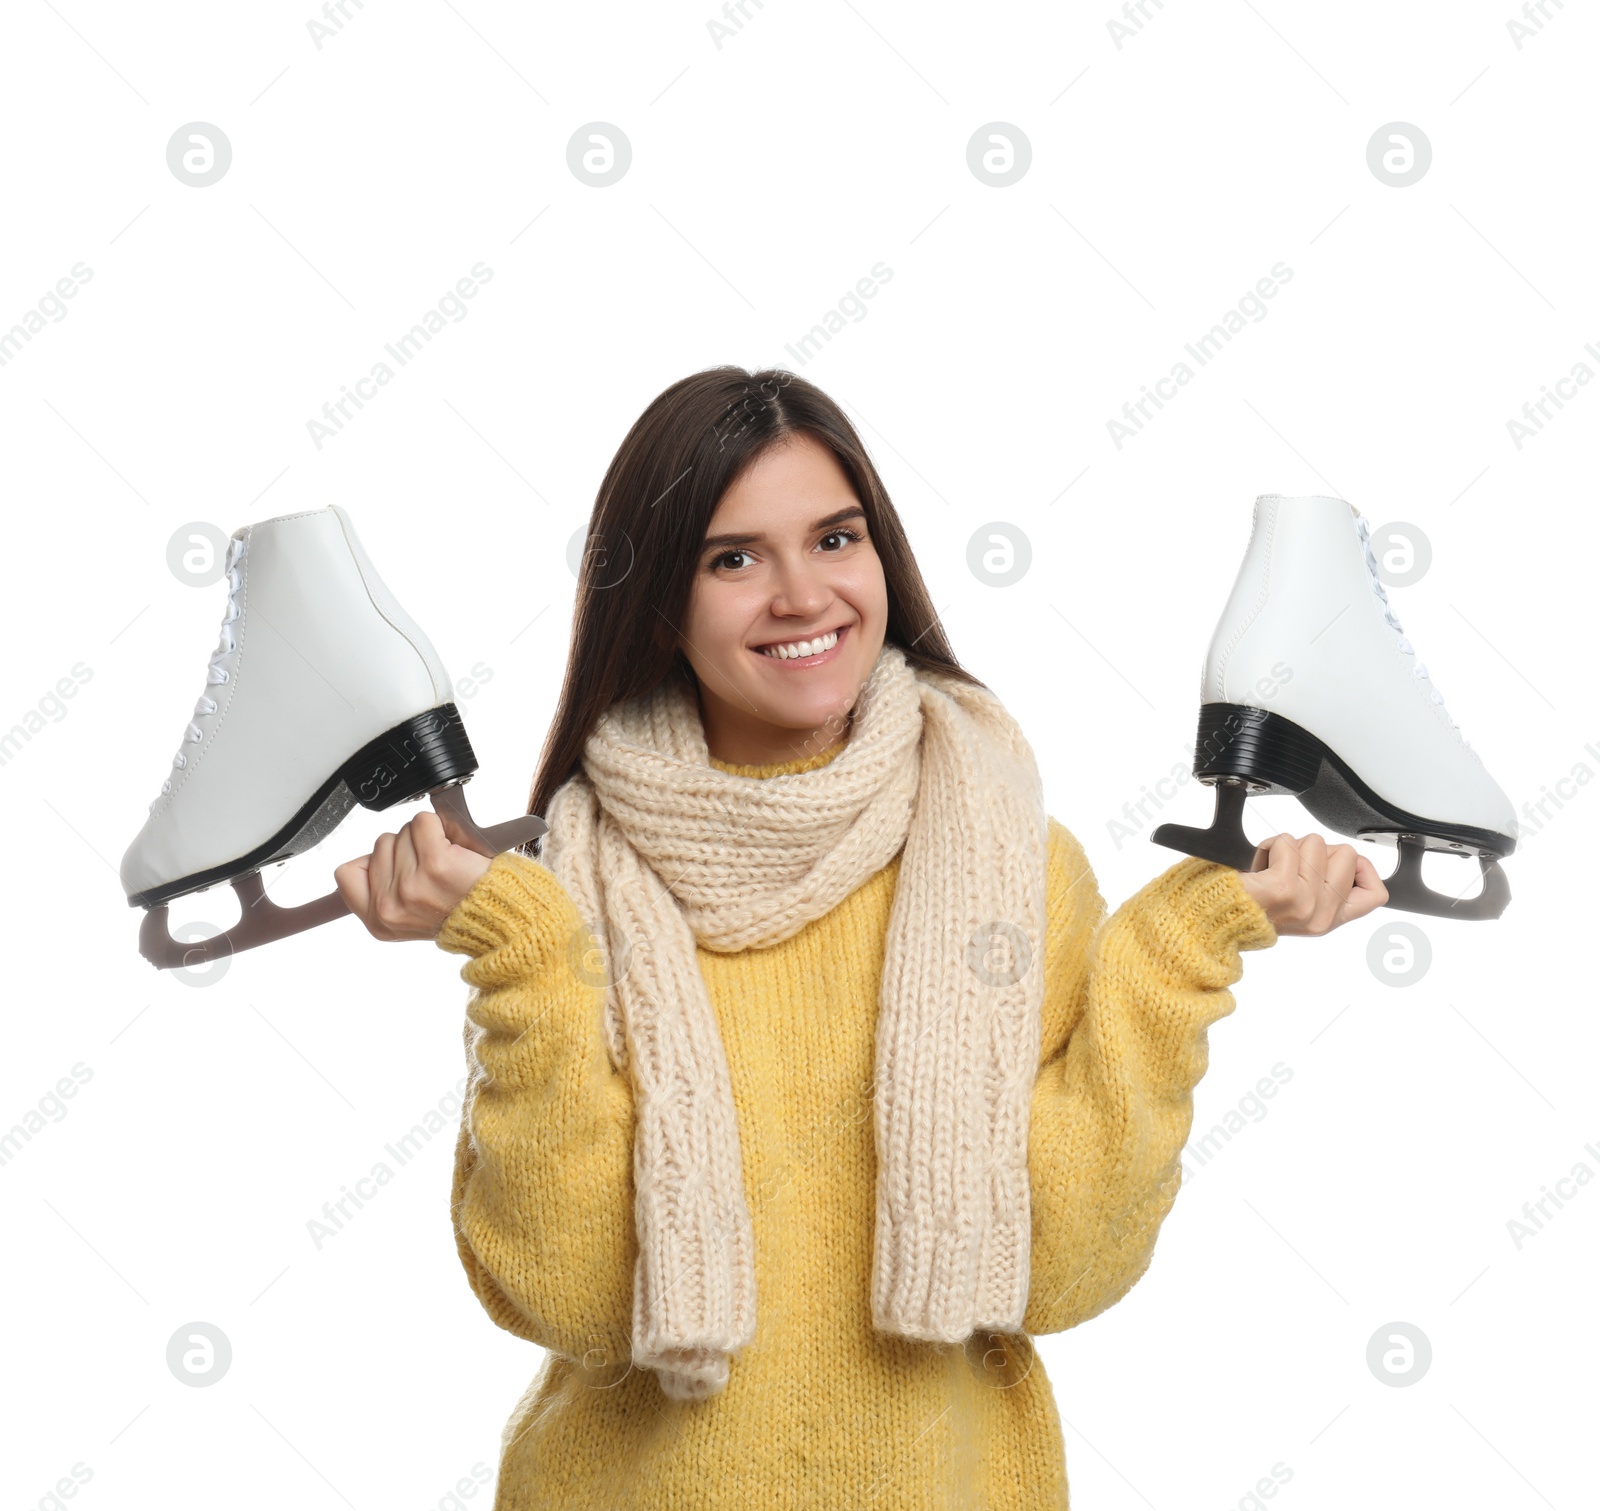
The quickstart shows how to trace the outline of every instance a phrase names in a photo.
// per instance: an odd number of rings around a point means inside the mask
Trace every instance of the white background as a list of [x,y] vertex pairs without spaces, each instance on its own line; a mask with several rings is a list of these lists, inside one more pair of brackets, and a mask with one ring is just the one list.
[[[378,946],[351,919],[239,958],[203,988],[151,970],[115,874],[199,693],[226,594],[182,585],[165,564],[172,534],[341,502],[389,584],[469,686],[460,704],[483,765],[471,797],[485,822],[520,814],[563,671],[574,583],[566,553],[627,426],[667,383],[716,362],[795,367],[848,408],[883,472],[960,659],[1004,698],[1038,751],[1051,811],[1081,838],[1113,904],[1178,858],[1108,825],[1188,754],[1202,655],[1242,554],[1257,493],[1333,493],[1432,542],[1429,573],[1391,598],[1454,715],[1520,809],[1600,757],[1593,673],[1596,389],[1588,384],[1519,448],[1506,424],[1593,354],[1595,14],[1554,4],[1518,47],[1508,4],[1167,3],[1114,40],[1106,5],[933,9],[896,0],[768,0],[717,46],[710,3],[552,7],[369,0],[317,47],[304,7],[23,1],[6,17],[0,332],[23,320],[79,262],[93,274],[0,369],[6,555],[0,729],[22,721],[79,662],[93,673],[3,765],[9,950],[0,1129],[54,1108],[1,1171],[7,1334],[1,1500],[35,1508],[80,1464],[80,1506],[437,1507],[482,1465],[541,1355],[487,1321],[458,1266],[447,1211],[453,1125],[320,1250],[306,1226],[462,1077],[460,961],[426,945]],[[1571,1507],[1593,1503],[1596,1189],[1586,1185],[1519,1250],[1506,1223],[1579,1163],[1600,1172],[1591,879],[1600,791],[1589,781],[1507,863],[1514,902],[1498,923],[1419,920],[1434,954],[1424,979],[1397,990],[1367,968],[1372,921],[1246,957],[1236,1013],[1213,1028],[1197,1137],[1282,1064],[1291,1078],[1186,1185],[1140,1285],[1102,1318],[1041,1343],[1064,1421],[1074,1506],[1086,1511],[1241,1507],[1276,1463],[1292,1471],[1274,1506]],[[306,426],[479,261],[494,277],[425,352],[320,449]],[[1120,449],[1106,427],[1280,261],[1294,275],[1213,363]],[[272,876],[275,898],[308,899],[394,819],[359,811],[315,852]],[[198,1319],[231,1339],[233,1366],[215,1387],[187,1388],[166,1368],[167,1339]],[[1033,566],[1015,587],[988,588],[967,570],[968,540],[995,521],[1027,535]],[[620,182],[595,189],[567,168],[568,138],[595,120],[621,128],[634,156]],[[226,134],[233,164],[210,188],[175,178],[166,143],[191,121]],[[1409,188],[1374,176],[1366,143],[1393,121],[1421,128],[1434,159]],[[994,121],[1027,136],[1032,166],[1003,189],[968,170],[968,139]],[[1368,1369],[1368,1340],[1398,1320],[1432,1344],[1428,1373],[1400,1388]],[[803,368],[787,350],[880,261],[894,275]],[[1252,804],[1252,834],[1313,827],[1291,798]],[[1159,817],[1204,823],[1210,795],[1186,782]],[[176,919],[231,920],[223,890],[175,905]],[[91,1074],[69,1102],[48,1099],[77,1063]]]

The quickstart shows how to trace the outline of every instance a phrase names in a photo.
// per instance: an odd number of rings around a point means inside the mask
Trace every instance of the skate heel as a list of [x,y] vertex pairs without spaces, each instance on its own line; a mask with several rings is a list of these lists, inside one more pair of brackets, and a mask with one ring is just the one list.
[[449,702],[403,722],[372,741],[348,761],[339,774],[358,804],[378,812],[421,796],[444,784],[469,778],[479,766],[456,706]]
[[1201,706],[1196,739],[1194,773],[1201,782],[1215,782],[1222,777],[1244,779],[1255,791],[1300,795],[1316,782],[1323,752],[1317,740],[1293,722],[1260,708],[1216,702]]

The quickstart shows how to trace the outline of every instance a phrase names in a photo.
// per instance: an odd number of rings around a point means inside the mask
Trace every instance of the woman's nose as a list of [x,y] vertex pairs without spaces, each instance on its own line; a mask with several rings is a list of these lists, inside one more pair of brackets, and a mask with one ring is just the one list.
[[772,612],[790,617],[815,614],[829,603],[834,595],[821,570],[809,564],[780,567],[772,601]]

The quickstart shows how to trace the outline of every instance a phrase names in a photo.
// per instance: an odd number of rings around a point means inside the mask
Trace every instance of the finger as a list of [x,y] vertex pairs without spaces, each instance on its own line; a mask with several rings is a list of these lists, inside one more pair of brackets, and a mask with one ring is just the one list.
[[394,905],[394,888],[396,835],[384,832],[375,839],[368,869],[370,894],[368,915],[365,920],[368,928],[375,938],[388,941],[392,937],[390,916]]
[[461,865],[461,849],[449,840],[440,816],[431,812],[421,812],[408,825],[410,843],[415,857],[415,868],[410,877],[409,900],[419,925],[425,916],[429,922],[442,923],[462,894],[457,886]]
[[1247,890],[1276,922],[1284,906],[1291,902],[1301,885],[1298,878],[1298,857],[1295,842],[1288,833],[1280,833],[1263,842],[1259,849],[1266,857],[1265,864],[1257,866],[1258,881],[1253,880]]
[[1314,932],[1326,933],[1343,920],[1345,906],[1350,895],[1357,857],[1352,846],[1340,844],[1329,848],[1326,857],[1326,876],[1313,922]]
[[378,836],[374,843],[369,866],[371,896],[375,908],[380,899],[387,897],[392,891],[394,872],[394,855],[396,836],[391,833],[383,833]]
[[1277,836],[1271,836],[1257,843],[1251,865],[1247,869],[1252,872],[1257,872],[1266,870],[1270,862],[1271,848]]
[[1328,897],[1328,847],[1323,835],[1311,833],[1298,840],[1301,860],[1299,879],[1301,888],[1300,909],[1305,933],[1326,932],[1322,925]]
[[418,858],[418,854],[414,839],[414,819],[402,825],[395,835],[394,858],[397,878],[409,876],[415,869]]
[[437,907],[445,907],[449,903],[454,879],[460,874],[461,862],[460,850],[477,857],[483,853],[451,817],[429,811],[418,815],[413,836],[425,874],[433,888],[431,899]]
[[1369,891],[1382,894],[1378,901],[1380,905],[1388,900],[1387,887],[1371,859],[1365,855],[1357,855],[1355,876],[1355,886],[1358,890]]
[[1320,834],[1312,833],[1297,840],[1300,857],[1300,875],[1315,887],[1319,894],[1327,874],[1327,858],[1328,848],[1325,840]]
[[1295,878],[1299,875],[1300,865],[1298,846],[1295,838],[1287,833],[1280,833],[1270,841],[1268,870],[1273,880],[1283,889],[1292,888]]
[[334,878],[337,889],[352,913],[365,923],[370,905],[370,890],[368,868],[370,857],[365,856],[344,863],[335,869]]
[[396,839],[396,895],[409,907],[424,903],[431,891],[430,881],[416,843],[416,818],[402,827]]
[[411,838],[420,862],[425,869],[434,870],[442,856],[447,853],[451,845],[447,827],[436,812],[431,810],[420,810],[410,822]]
[[431,815],[439,820],[443,834],[453,844],[478,853],[473,838],[452,813],[441,814],[435,812]]
[[1342,921],[1352,921],[1365,916],[1387,903],[1389,895],[1387,888],[1371,860],[1362,854],[1357,856],[1353,889],[1345,900]]
[[1358,856],[1353,846],[1340,844],[1329,848],[1326,858],[1326,885],[1335,904],[1343,902],[1350,892],[1355,875]]

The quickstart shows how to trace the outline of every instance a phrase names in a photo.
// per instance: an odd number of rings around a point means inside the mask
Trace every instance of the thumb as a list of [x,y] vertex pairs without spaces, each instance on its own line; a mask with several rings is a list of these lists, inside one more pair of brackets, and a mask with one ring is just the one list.
[[427,808],[420,811],[413,823],[425,828],[437,823],[445,837],[451,844],[476,851],[476,847],[470,836],[462,827],[455,815],[446,808]]
[[1368,856],[1358,854],[1351,890],[1341,906],[1342,921],[1352,921],[1368,914],[1387,903],[1389,896],[1386,886]]
[[337,889],[352,913],[363,920],[367,917],[370,905],[370,878],[368,868],[372,856],[368,855],[345,862],[334,870],[334,878]]

